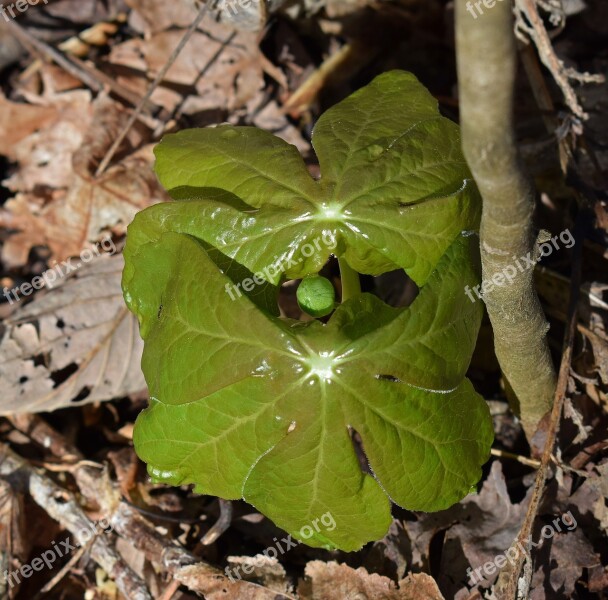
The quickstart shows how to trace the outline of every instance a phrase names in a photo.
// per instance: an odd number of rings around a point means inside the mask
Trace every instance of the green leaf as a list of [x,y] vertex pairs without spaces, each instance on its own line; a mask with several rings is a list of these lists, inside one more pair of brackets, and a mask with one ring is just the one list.
[[[391,521],[389,496],[396,503],[412,510],[440,510],[462,498],[479,479],[494,435],[486,403],[463,378],[481,319],[481,304],[469,302],[462,288],[478,281],[471,256],[475,249],[471,237],[456,237],[410,308],[394,310],[367,293],[341,304],[326,324],[286,322],[269,314],[244,293],[230,301],[226,291],[234,283],[210,257],[203,243],[189,235],[167,231],[149,238],[131,226],[124,281],[125,296],[139,316],[145,347],[142,365],[152,401],[137,419],[133,443],[155,479],[176,485],[194,483],[198,492],[228,498],[244,498],[292,535],[310,545],[353,550],[384,535]],[[372,473],[362,472],[352,436],[359,434]]]
[[343,258],[358,272],[375,275],[403,267],[418,285],[424,285],[442,255],[463,230],[477,229],[480,205],[477,191],[461,153],[458,126],[438,114],[437,103],[412,74],[392,70],[326,112],[314,128],[313,143],[321,165],[322,180],[312,180],[296,148],[268,133],[252,127],[225,126],[185,131],[166,136],[156,148],[156,171],[162,183],[174,198],[190,201],[157,205],[137,215],[135,230],[177,231],[201,239],[271,283],[278,283],[282,277],[299,278],[319,271],[332,253]]
[[[321,165],[322,179],[313,181],[296,149],[270,134],[253,128],[227,126],[182,132],[166,137],[156,150],[158,176],[176,201],[140,212],[128,229],[123,286],[126,303],[138,317],[145,344],[142,366],[150,392],[150,405],[137,419],[133,443],[155,479],[176,485],[193,483],[198,492],[228,498],[244,498],[294,536],[310,545],[353,550],[384,535],[391,521],[389,499],[411,510],[440,510],[462,498],[479,479],[493,436],[487,405],[464,377],[481,320],[482,304],[469,301],[463,289],[478,284],[476,245],[466,231],[478,228],[479,198],[462,156],[457,126],[438,114],[436,102],[411,74],[396,71],[383,75],[320,117],[312,141]],[[333,302],[333,287],[319,313],[319,294],[307,287],[333,253],[351,273],[377,274],[403,267],[422,290],[408,309],[393,309],[372,295],[352,291],[326,322],[304,323],[278,318],[276,285],[285,278],[304,278],[297,295],[302,304],[321,315]]]

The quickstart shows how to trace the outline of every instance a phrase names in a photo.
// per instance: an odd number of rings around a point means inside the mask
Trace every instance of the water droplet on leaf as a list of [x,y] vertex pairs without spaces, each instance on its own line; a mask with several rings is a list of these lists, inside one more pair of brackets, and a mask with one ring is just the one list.
[[233,139],[235,138],[239,135],[237,131],[233,128],[226,128],[220,135],[220,137],[224,139]]
[[366,148],[370,162],[378,159],[384,152],[384,148],[377,144],[373,144]]

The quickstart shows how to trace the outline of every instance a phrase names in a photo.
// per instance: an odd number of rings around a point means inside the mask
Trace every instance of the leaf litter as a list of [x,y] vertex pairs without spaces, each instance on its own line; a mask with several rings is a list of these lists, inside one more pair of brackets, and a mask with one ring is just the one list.
[[[4,80],[0,100],[0,145],[3,206],[0,210],[2,282],[9,290],[109,237],[120,247],[129,223],[140,208],[168,200],[152,172],[152,147],[165,132],[216,123],[254,124],[279,134],[303,152],[311,172],[316,168],[310,144],[310,127],[322,112],[379,73],[395,67],[414,69],[441,101],[444,114],[456,120],[449,23],[453,13],[444,4],[409,0],[385,6],[324,0],[277,12],[277,1],[257,32],[232,28],[240,25],[226,13],[222,25],[207,17],[152,97],[152,104],[126,138],[106,172],[95,178],[96,167],[134,108],[120,96],[86,87],[76,75],[92,66],[140,98],[197,12],[191,2],[123,1],[57,0],[42,10],[31,6],[17,23],[52,45],[76,38],[84,29],[103,22],[119,24],[99,45],[83,42],[85,63],[69,73],[32,55],[2,27]],[[503,384],[491,362],[492,349],[483,330],[469,375],[485,397],[506,408],[495,418],[496,452],[476,492],[448,510],[427,514],[396,510],[388,536],[351,554],[299,547],[244,576],[254,587],[234,587],[224,576],[225,565],[249,565],[283,533],[242,502],[235,502],[230,527],[209,547],[199,542],[221,513],[215,499],[150,483],[139,461],[128,460],[121,474],[121,492],[155,528],[110,538],[129,563],[128,577],[137,575],[156,598],[195,598],[191,589],[207,589],[207,598],[396,599],[491,598],[495,573],[472,585],[467,574],[504,554],[519,531],[532,491],[534,469],[516,460],[530,455],[517,420],[508,412]],[[121,256],[101,256],[52,286],[18,302],[0,304],[0,384],[1,434],[4,442],[44,469],[45,480],[82,493],[82,503],[92,520],[100,509],[81,477],[84,467],[56,452],[57,444],[71,447],[79,460],[111,463],[110,454],[120,449],[131,455],[132,421],[142,406],[141,344],[135,319],[125,310],[120,290]],[[606,120],[596,99],[607,88],[585,84],[580,103],[591,118],[585,126],[591,151],[580,155],[571,186],[592,198],[596,220],[586,243],[584,280],[590,293],[582,298],[568,409],[562,422],[555,459],[533,534],[537,541],[543,528],[570,511],[577,526],[557,532],[533,553],[531,599],[601,598],[608,588],[608,502],[606,336],[606,253],[608,229],[602,184],[608,168]],[[41,528],[40,540],[57,535],[58,524],[2,476],[0,490],[0,571],[33,560],[31,525]],[[585,0],[554,45],[562,60],[577,61],[582,71],[606,70],[606,54],[591,53],[585,39],[603,40],[601,1]],[[570,224],[571,195],[560,177],[557,152],[529,162],[538,187],[552,197],[540,207],[539,223],[557,233]],[[45,597],[119,598],[116,584],[85,554],[73,572],[64,572]],[[538,276],[543,303],[551,319],[551,342],[558,348],[566,310],[561,290],[568,281],[568,253],[550,259]],[[156,544],[175,552],[174,538],[201,563],[171,592],[170,566],[144,549]],[[518,113],[524,155],[543,136],[541,113],[532,99],[525,97]],[[0,582],[0,596],[31,598],[55,574],[40,572],[14,589]],[[335,58],[346,40],[365,50],[355,67]],[[308,102],[295,117],[282,107],[301,88]],[[14,419],[16,412],[32,421],[28,429]],[[394,38],[386,23],[399,24],[399,37]]]

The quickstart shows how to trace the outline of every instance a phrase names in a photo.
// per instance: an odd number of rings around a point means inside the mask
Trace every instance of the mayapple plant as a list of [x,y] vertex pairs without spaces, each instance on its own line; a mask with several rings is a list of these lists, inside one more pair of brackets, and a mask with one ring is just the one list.
[[[481,321],[482,305],[468,301],[462,289],[479,283],[475,235],[480,216],[480,199],[461,152],[458,126],[439,114],[436,101],[412,74],[392,70],[321,115],[312,137],[322,176],[313,180],[296,148],[260,128],[228,126],[187,130],[165,137],[155,150],[157,176],[175,201],[152,206],[138,214],[128,229],[123,284],[125,301],[138,318],[145,345],[142,366],[149,387],[150,404],[135,421],[134,444],[154,480],[174,485],[193,484],[197,492],[229,499],[244,499],[295,537],[312,546],[353,550],[384,535],[391,522],[391,502],[411,510],[434,511],[446,508],[463,498],[478,481],[494,435],[488,407],[465,377]],[[409,308],[393,308],[373,295],[359,292],[359,274],[377,275],[402,268],[421,290]],[[302,279],[299,304],[313,316],[332,316],[303,322],[278,316],[278,286],[286,279]],[[343,291],[340,305],[318,273],[333,254],[339,261]],[[302,529],[326,512],[332,515],[337,527],[302,536]],[[320,235],[336,240],[332,248],[317,244],[312,253],[300,250]],[[287,258],[282,269],[267,269],[281,253]],[[237,287],[247,278],[252,278],[261,285]],[[357,455],[364,453],[367,464],[363,469]],[[232,300],[225,290],[238,289]]]

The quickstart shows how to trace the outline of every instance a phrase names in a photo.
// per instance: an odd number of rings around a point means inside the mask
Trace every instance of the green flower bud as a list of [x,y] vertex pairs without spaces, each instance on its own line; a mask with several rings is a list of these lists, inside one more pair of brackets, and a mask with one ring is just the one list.
[[335,303],[335,291],[333,285],[327,278],[317,275],[313,275],[303,279],[298,288],[296,294],[298,303],[301,309],[313,317],[322,317],[327,315],[333,311]]

